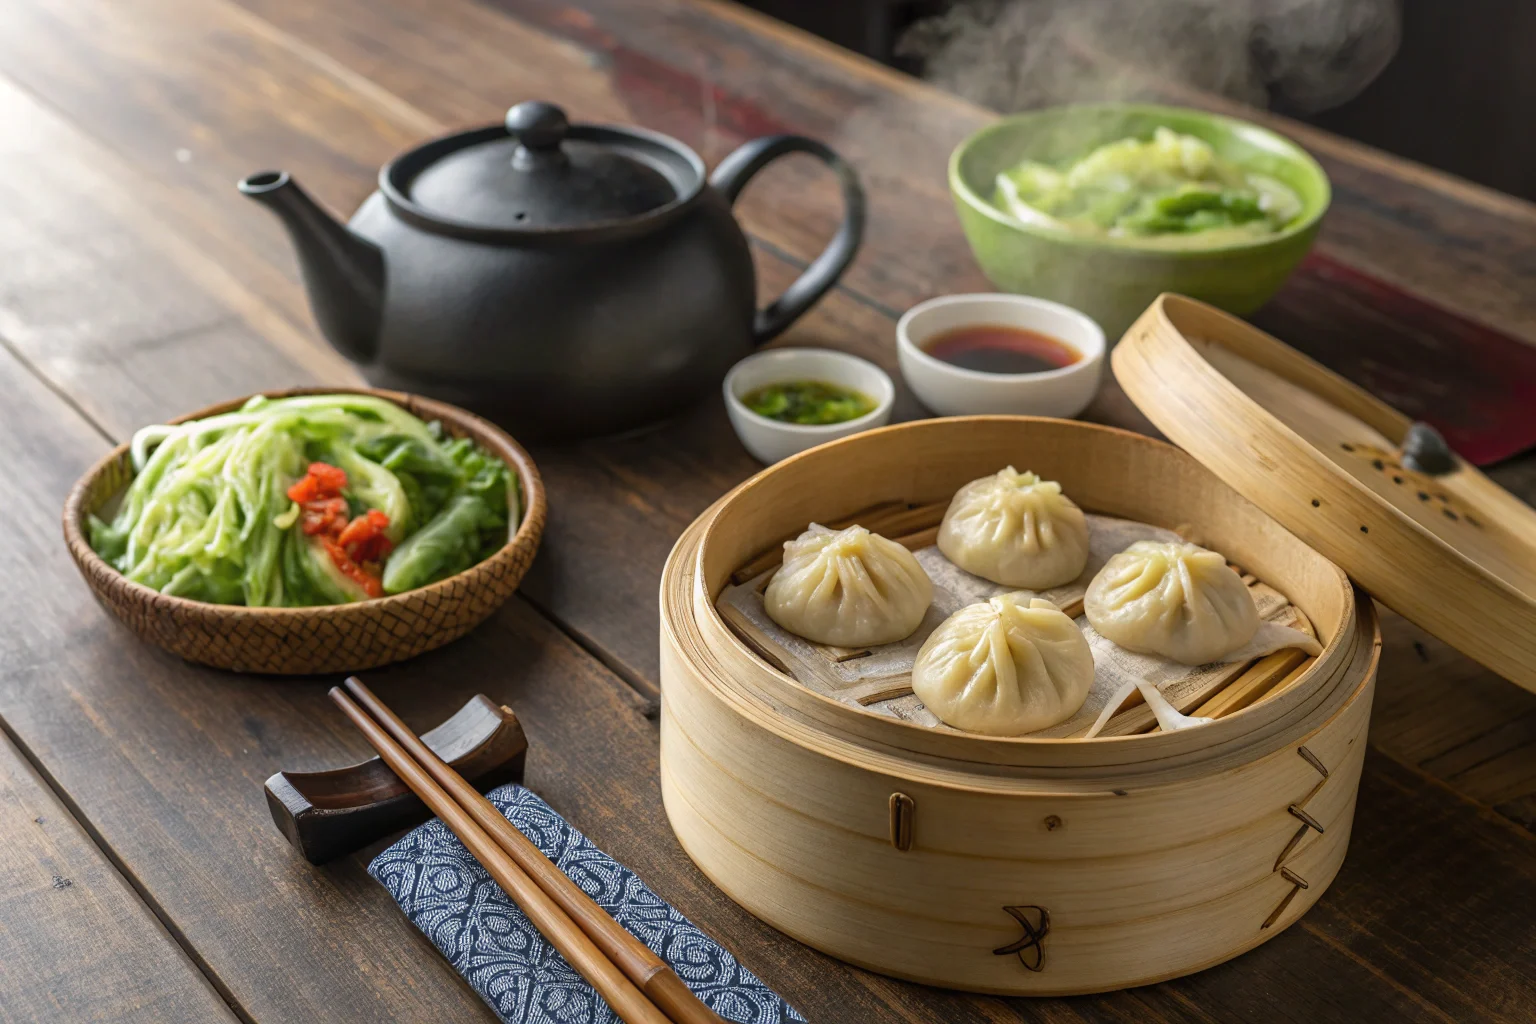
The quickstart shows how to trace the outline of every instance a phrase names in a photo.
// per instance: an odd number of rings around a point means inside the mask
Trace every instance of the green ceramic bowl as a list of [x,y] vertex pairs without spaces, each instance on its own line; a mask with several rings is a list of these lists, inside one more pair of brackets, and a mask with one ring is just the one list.
[[[1255,310],[1275,293],[1311,246],[1331,197],[1330,185],[1322,168],[1300,147],[1276,133],[1247,122],[1185,108],[1124,104],[1055,107],[1005,118],[975,133],[954,150],[949,163],[949,183],[965,234],[982,271],[1002,290],[1048,298],[1078,308],[1096,319],[1113,343],[1158,294],[1170,291],[1197,298],[1241,316]],[[1027,158],[1056,164],[1076,159],[1102,144],[1129,136],[1149,137],[1159,125],[1206,140],[1221,157],[1284,182],[1301,197],[1304,212],[1282,231],[1265,238],[1201,250],[1155,249],[1131,240],[1084,237],[1026,225],[991,204],[996,173]]]

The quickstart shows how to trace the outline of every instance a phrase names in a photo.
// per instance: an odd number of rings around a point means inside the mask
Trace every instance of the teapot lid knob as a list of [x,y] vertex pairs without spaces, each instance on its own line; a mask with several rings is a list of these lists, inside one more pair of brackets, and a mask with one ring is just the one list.
[[558,149],[570,126],[564,111],[554,104],[538,101],[526,101],[513,106],[506,115],[505,122],[509,134],[518,140],[521,147],[534,152],[546,152]]

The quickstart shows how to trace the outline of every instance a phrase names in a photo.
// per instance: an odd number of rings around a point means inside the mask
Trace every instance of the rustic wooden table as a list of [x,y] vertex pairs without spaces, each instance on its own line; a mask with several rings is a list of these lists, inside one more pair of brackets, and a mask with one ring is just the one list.
[[[94,605],[67,559],[57,523],[68,485],[109,447],[141,424],[262,387],[354,380],[351,369],[316,341],[287,242],[271,217],[234,193],[234,180],[260,167],[284,165],[337,210],[353,209],[388,156],[445,128],[495,121],[513,100],[546,96],[581,118],[634,121],[678,135],[714,161],[745,137],[786,129],[824,137],[859,166],[871,197],[867,246],[844,282],[783,340],[855,350],[893,368],[892,317],[936,292],[984,288],[949,210],[943,160],[988,114],[731,6],[680,0],[7,0],[0,9],[0,727],[0,1020],[269,1021],[491,1020],[489,1012],[365,874],[366,853],[316,871],[294,855],[270,823],[259,787],[272,770],[333,765],[364,753],[316,681],[252,678],[198,669],[138,643]],[[711,500],[754,471],[715,402],[644,436],[534,449],[549,486],[552,517],[543,552],[520,597],[463,642],[371,677],[374,687],[418,726],[435,722],[477,690],[517,707],[533,743],[528,780],[544,797],[818,1021],[1532,1020],[1536,1015],[1536,701],[1391,614],[1352,850],[1333,888],[1297,926],[1239,960],[1169,984],[1077,1000],[1009,1001],[925,989],[862,972],[805,949],[738,910],[691,867],[667,828],[657,789],[657,577],[673,538]],[[1460,316],[1536,345],[1536,209],[1298,126],[1284,126],[1326,164],[1337,191],[1314,265],[1260,319],[1295,341],[1347,353],[1354,336],[1412,340],[1433,317]],[[752,187],[742,204],[765,290],[778,288],[819,249],[836,204],[824,172],[788,161]],[[1131,427],[1145,424],[1111,383],[1089,415]],[[1505,464],[1494,475],[1530,501],[1536,476],[1529,459]],[[1397,295],[1389,312],[1359,302],[1358,272]]]

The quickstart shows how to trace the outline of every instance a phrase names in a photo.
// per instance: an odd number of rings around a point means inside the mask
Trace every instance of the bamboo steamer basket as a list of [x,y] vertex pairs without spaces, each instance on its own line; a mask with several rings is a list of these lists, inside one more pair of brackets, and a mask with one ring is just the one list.
[[[1192,301],[1165,295],[1134,326],[1113,355],[1117,377],[1160,428],[1195,454],[1125,431],[1066,421],[1011,417],[967,417],[904,424],[834,442],[774,466],[724,496],[682,534],[661,579],[661,782],[667,814],[684,849],[715,884],[756,916],[809,945],[871,970],[934,985],[1010,995],[1073,995],[1145,984],[1201,970],[1258,945],[1293,923],[1320,897],[1340,868],[1348,843],[1381,644],[1373,602],[1330,556],[1392,603],[1489,664],[1518,669],[1518,660],[1423,607],[1424,571],[1452,565],[1527,643],[1533,635],[1529,590],[1488,568],[1489,551],[1509,551],[1525,572],[1536,560],[1518,541],[1530,512],[1459,460],[1433,480],[1483,535],[1469,557],[1425,514],[1370,476],[1379,455],[1409,478],[1408,501],[1430,480],[1387,449],[1406,440],[1408,421],[1253,327]],[[813,521],[831,521],[883,502],[944,502],[959,485],[1011,463],[1057,480],[1088,511],[1186,529],[1281,592],[1310,619],[1325,649],[1293,683],[1245,709],[1199,728],[1088,740],[1008,739],[926,728],[820,696],[769,664],[730,630],[714,606],[732,574]]]
[[[1127,432],[1063,421],[985,416],[928,421],[863,434],[783,462],[729,494],[684,534],[664,571],[662,594],[662,788],[668,816],[686,851],[714,882],[754,914],[804,942],[863,967],[930,984],[1009,994],[1068,994],[1112,989],[1179,975],[1226,959],[1279,931],[1313,903],[1343,862],[1363,751],[1378,641],[1374,613],[1341,572],[1176,448]],[[833,518],[885,500],[933,501],[1010,461],[1055,479],[1088,510],[1168,526],[1195,523],[1207,542],[1288,595],[1311,619],[1326,647],[1308,673],[1285,693],[1199,729],[1087,741],[992,738],[923,728],[823,698],[767,665],[733,635],[713,608],[715,598],[735,568],[814,518]]]

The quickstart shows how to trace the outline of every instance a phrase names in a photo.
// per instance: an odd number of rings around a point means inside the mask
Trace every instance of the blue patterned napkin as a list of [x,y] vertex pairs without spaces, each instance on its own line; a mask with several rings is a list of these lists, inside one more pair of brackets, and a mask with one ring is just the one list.
[[[369,866],[369,873],[387,888],[408,916],[506,1024],[618,1024],[617,1016],[587,982],[555,951],[452,833],[434,818],[380,854]],[[486,794],[493,804],[606,911],[670,964],[681,979],[720,1017],[741,1024],[778,1024],[806,1019],[697,927],[648,888],[632,871],[612,859],[526,788],[511,783]]]

